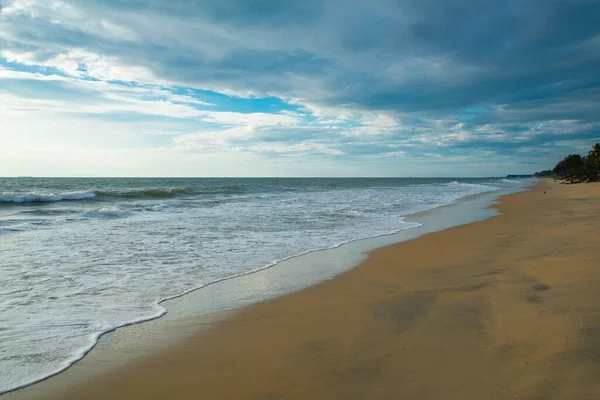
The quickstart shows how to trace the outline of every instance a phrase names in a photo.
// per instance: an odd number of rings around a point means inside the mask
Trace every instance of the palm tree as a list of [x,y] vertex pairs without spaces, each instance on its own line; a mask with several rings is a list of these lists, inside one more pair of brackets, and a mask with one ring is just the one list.
[[593,148],[588,154],[585,158],[585,165],[587,169],[591,172],[596,173],[600,172],[600,143],[596,143]]

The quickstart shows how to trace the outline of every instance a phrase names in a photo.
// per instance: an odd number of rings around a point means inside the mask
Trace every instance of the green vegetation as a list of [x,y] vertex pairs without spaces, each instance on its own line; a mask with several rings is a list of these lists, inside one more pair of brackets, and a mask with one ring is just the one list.
[[562,160],[557,163],[553,170],[549,170],[538,172],[533,176],[540,177],[555,177],[560,179],[564,179],[571,183],[591,182],[600,181],[600,143],[596,143],[586,157],[576,154],[570,154]]

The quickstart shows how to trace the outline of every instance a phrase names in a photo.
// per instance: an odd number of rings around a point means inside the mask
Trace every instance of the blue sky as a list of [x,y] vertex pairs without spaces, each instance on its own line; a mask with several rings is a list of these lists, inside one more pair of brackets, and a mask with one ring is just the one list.
[[597,0],[443,0],[347,1],[205,0],[0,0],[0,175],[71,176],[493,176],[547,169],[569,152],[585,153],[600,137],[600,5]]

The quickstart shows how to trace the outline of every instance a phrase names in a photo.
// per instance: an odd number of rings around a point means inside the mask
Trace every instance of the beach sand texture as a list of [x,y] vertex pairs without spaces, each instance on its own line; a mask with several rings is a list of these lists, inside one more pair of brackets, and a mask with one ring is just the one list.
[[436,233],[374,251],[362,265],[334,279],[293,294],[247,307],[213,329],[163,352],[57,395],[56,399],[412,399],[426,400],[535,399],[600,399],[600,184],[565,185],[545,180],[528,192],[505,196],[499,206],[502,216]]

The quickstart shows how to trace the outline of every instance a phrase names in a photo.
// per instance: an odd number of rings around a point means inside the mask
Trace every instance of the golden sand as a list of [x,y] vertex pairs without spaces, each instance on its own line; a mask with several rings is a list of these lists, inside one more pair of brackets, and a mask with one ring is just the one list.
[[414,399],[422,400],[541,399],[600,399],[600,184],[564,185],[544,180],[531,191],[503,197],[499,207],[503,215],[488,220],[439,232],[372,252],[365,263],[339,277],[290,295],[248,307],[213,329],[157,355],[55,396],[59,399]]

